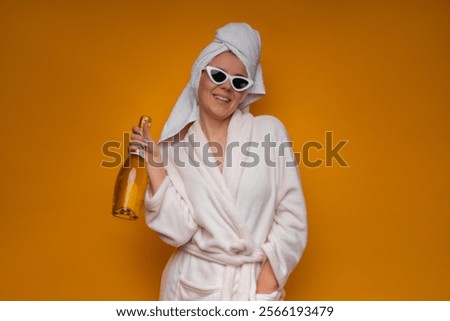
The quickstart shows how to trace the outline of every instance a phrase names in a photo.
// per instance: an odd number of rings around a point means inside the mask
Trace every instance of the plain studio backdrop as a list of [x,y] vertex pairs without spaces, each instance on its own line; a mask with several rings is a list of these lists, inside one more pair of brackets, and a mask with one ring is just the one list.
[[[262,60],[267,96],[250,107],[254,114],[272,114],[281,119],[288,129],[296,152],[301,152],[309,141],[325,146],[327,131],[333,134],[333,146],[342,141],[348,141],[339,151],[347,166],[336,162],[310,167],[303,161],[300,166],[309,215],[310,237],[304,257],[289,279],[286,290],[288,300],[450,300],[450,207],[449,203],[450,75],[450,2],[443,0],[387,1],[249,1],[230,3],[207,1],[2,1],[0,5],[0,65],[1,147],[0,293],[0,300],[157,300],[162,270],[173,249],[165,244],[147,227],[142,216],[133,222],[116,219],[110,214],[113,188],[118,169],[101,167],[102,162],[113,160],[102,153],[102,146],[109,141],[122,142],[123,133],[129,131],[142,113],[153,117],[152,134],[157,138],[172,107],[188,80],[191,67],[198,54],[213,38],[216,29],[231,21],[246,21],[261,33],[262,40]],[[326,160],[325,149],[311,148],[307,161]]]

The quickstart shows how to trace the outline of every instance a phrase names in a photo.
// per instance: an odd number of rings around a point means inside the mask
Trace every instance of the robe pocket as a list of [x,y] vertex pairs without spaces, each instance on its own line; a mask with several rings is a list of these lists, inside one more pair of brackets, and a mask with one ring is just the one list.
[[199,286],[187,280],[184,276],[180,275],[177,287],[176,300],[183,301],[216,301],[220,300],[220,286]]
[[281,296],[281,291],[277,290],[273,291],[275,292],[267,293],[256,293],[255,301],[276,301],[280,300]]

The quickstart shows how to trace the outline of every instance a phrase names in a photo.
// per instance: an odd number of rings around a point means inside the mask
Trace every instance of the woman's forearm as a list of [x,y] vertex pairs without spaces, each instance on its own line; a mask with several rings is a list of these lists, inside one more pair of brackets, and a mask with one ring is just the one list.
[[153,192],[153,194],[155,194],[167,175],[167,173],[163,165],[162,159],[160,154],[158,153],[152,153],[154,154],[148,156],[149,158],[147,162],[147,167],[146,165],[148,175],[149,177],[149,183],[151,188]]

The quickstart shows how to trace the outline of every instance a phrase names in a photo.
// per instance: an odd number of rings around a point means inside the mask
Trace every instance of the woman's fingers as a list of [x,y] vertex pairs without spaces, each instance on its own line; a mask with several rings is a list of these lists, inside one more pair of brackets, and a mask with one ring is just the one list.
[[139,129],[141,128],[137,126],[133,126],[132,129],[132,131],[133,133],[142,135],[143,134],[141,129]]
[[131,138],[129,142],[129,146],[131,149],[131,150],[135,151],[140,148],[145,148],[144,139],[142,136],[140,128],[136,126],[135,125],[132,129],[133,135],[132,133]]
[[132,129],[133,134],[132,139],[141,140],[143,139],[148,141],[153,142],[154,141],[150,133],[149,124],[150,123],[146,122],[145,123],[142,131],[139,126],[133,126]]
[[141,141],[141,143],[144,139],[142,135],[136,134],[132,134],[131,139],[131,141]]
[[148,138],[151,138],[150,131],[150,123],[147,121],[144,122],[143,130],[143,134],[144,138],[146,138],[147,140],[151,140]]
[[138,150],[136,149],[142,148],[146,149],[150,154],[154,153],[155,148],[155,143],[150,133],[150,126],[149,122],[145,122],[142,131],[141,128],[137,126],[133,126],[132,129],[132,134],[131,139],[129,143],[129,146],[134,150]]

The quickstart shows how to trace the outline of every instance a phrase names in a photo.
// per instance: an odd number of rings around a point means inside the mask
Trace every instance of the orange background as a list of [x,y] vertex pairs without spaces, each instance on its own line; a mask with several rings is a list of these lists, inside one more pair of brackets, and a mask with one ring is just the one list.
[[[350,166],[309,168],[300,165],[309,214],[310,236],[306,253],[287,284],[287,300],[450,300],[450,213],[449,196],[450,42],[450,2],[442,0],[404,1],[247,1],[243,2],[197,1],[1,1],[0,5],[0,89],[2,153],[0,243],[0,300],[157,300],[161,271],[172,250],[147,228],[143,219],[133,222],[113,218],[110,213],[112,192],[117,170],[99,167],[102,160],[111,160],[102,154],[101,147],[107,141],[118,140],[145,112],[153,117],[153,133],[157,138],[174,103],[189,78],[190,69],[199,52],[212,40],[214,30],[230,21],[246,21],[261,33],[263,43],[262,62],[268,95],[251,107],[254,114],[275,114],[287,126],[297,152],[308,141],[324,142],[326,131],[333,131],[334,141],[350,140],[340,153]],[[316,151],[311,158],[324,157],[323,151]]]

